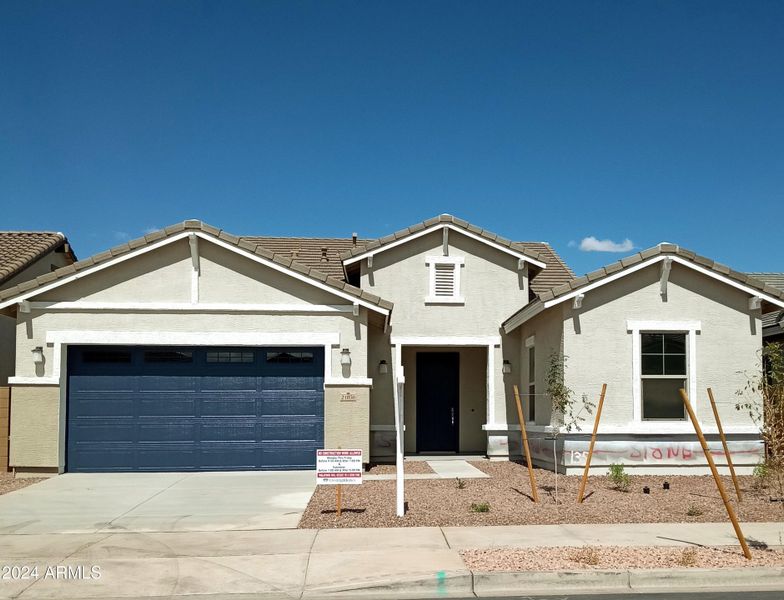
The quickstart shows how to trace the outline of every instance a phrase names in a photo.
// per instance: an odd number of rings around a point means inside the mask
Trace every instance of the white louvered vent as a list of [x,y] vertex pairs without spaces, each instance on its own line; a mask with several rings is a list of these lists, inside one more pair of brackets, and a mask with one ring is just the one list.
[[442,256],[427,257],[426,263],[429,267],[429,294],[425,302],[436,304],[463,304],[464,300],[461,294],[461,270],[464,265],[464,257]]
[[435,264],[434,296],[439,297],[451,297],[455,296],[455,264]]

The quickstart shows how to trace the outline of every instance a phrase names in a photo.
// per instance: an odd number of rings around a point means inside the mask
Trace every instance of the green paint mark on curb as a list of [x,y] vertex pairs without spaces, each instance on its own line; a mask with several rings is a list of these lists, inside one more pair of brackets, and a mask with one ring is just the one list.
[[437,593],[442,594],[447,594],[446,585],[446,574],[444,570],[436,572],[437,584]]

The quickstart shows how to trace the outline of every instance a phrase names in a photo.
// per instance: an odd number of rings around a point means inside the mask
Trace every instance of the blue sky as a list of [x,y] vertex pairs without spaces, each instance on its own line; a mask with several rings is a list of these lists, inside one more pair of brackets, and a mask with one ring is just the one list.
[[[784,271],[784,111],[784,2],[660,2],[441,2],[221,2],[105,2],[0,2],[0,229],[55,229],[65,232],[82,258],[152,229],[196,217],[238,234],[377,237],[444,211],[516,240],[548,240],[579,273],[666,239],[743,270]],[[586,237],[588,247],[605,248],[610,239],[621,253],[580,250]]]

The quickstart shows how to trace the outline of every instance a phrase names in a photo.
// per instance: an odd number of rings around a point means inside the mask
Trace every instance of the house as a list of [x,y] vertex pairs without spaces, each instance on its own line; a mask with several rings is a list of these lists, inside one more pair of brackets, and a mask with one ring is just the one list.
[[[765,314],[762,317],[763,341],[766,345],[773,342],[784,343],[784,310],[774,310]],[[756,273],[749,273],[749,275],[766,284],[779,290],[784,291],[784,273],[758,272]]]
[[[15,286],[19,283],[33,278],[74,262],[75,257],[65,236],[61,233],[43,232],[0,231],[0,290]],[[15,358],[16,319],[0,314],[0,471],[6,471],[8,463],[8,431],[10,403],[7,385],[9,376],[13,375]]]
[[83,471],[277,469],[312,468],[317,447],[361,448],[366,461],[399,460],[403,453],[480,453],[499,460],[519,453],[519,429],[511,388],[517,383],[525,395],[538,463],[568,471],[583,463],[584,432],[560,433],[555,440],[557,459],[548,451],[553,442],[546,378],[550,354],[569,356],[563,382],[574,390],[577,403],[597,398],[602,383],[608,384],[601,444],[595,462],[611,460],[663,472],[704,468],[689,426],[669,395],[685,384],[708,433],[716,432],[703,390],[712,385],[740,468],[752,468],[762,451],[754,423],[733,408],[742,370],[754,370],[761,341],[761,310],[784,305],[784,293],[674,245],[661,245],[578,279],[547,243],[514,243],[455,217],[443,214],[377,240],[237,237],[198,221],[186,221],[0,292],[0,311],[17,319],[17,358],[13,377],[11,465],[20,474]]

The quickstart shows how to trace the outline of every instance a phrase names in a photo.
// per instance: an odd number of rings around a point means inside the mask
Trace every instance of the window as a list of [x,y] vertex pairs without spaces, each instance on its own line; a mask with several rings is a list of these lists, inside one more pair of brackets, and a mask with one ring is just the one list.
[[193,363],[193,353],[190,351],[144,351],[144,361],[147,363]]
[[312,363],[314,359],[314,355],[313,352],[306,351],[300,352],[301,351],[291,352],[266,352],[266,362],[271,363]]
[[529,394],[528,403],[528,422],[535,422],[535,405],[536,397],[535,393],[536,389],[535,384],[535,372],[536,368],[535,353],[535,347],[531,345],[528,349],[528,396]]
[[642,416],[643,420],[685,420],[685,411],[679,392],[680,388],[687,389],[687,333],[664,333],[640,332],[641,365]]
[[206,363],[254,363],[254,352],[250,351],[211,351],[206,353]]
[[427,263],[429,267],[429,294],[425,302],[432,303],[463,303],[464,301],[460,294],[460,287],[461,271],[464,261],[463,257],[444,257],[427,257]]
[[131,363],[131,355],[130,351],[118,350],[94,350],[92,351],[84,351],[82,357],[84,362],[89,363]]

